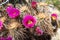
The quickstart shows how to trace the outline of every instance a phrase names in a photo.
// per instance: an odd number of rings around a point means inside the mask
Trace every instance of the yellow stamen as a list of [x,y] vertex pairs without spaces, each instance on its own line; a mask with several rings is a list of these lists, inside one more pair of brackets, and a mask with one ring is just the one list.
[[51,18],[54,20],[56,20],[56,17],[54,16]]
[[29,19],[28,24],[32,24],[32,21],[30,20]]

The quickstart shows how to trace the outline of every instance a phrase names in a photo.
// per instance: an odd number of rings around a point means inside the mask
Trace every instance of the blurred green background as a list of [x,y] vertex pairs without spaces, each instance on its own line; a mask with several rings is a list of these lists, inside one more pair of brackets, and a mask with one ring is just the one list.
[[51,4],[52,4],[60,10],[60,0],[46,0],[46,3]]

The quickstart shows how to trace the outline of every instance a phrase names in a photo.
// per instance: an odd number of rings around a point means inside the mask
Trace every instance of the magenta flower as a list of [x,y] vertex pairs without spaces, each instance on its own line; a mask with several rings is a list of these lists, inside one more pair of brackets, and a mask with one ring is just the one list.
[[5,40],[5,38],[4,37],[0,37],[0,40]]
[[0,40],[12,40],[12,37],[10,36],[8,37],[0,37]]
[[0,22],[0,30],[1,30],[3,26],[3,22],[1,20]]
[[50,16],[55,16],[57,19],[57,15],[58,14],[54,13]]
[[53,13],[52,15],[51,13],[51,16],[53,19],[54,20],[58,19],[57,18],[57,14]]
[[34,26],[36,23],[36,18],[31,15],[27,15],[23,18],[22,22],[23,24],[26,28],[30,28],[34,27]]
[[13,37],[9,36],[5,39],[8,40],[12,40],[12,38]]
[[18,9],[14,8],[11,6],[10,6],[6,8],[6,10],[8,14],[9,17],[12,18],[16,18],[20,15],[20,11]]
[[37,2],[33,1],[31,3],[32,8],[36,8],[37,4]]
[[43,33],[43,31],[39,28],[41,27],[37,27],[36,29],[36,33],[39,35],[42,35]]

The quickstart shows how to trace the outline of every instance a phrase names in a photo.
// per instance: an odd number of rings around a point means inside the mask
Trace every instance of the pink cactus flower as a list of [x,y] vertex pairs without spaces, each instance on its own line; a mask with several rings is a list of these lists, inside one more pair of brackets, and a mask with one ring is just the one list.
[[1,20],[0,22],[0,30],[1,30],[3,26],[3,22]]
[[37,2],[33,1],[31,3],[32,8],[36,8],[37,4]]
[[0,40],[12,40],[12,37],[10,36],[6,37],[0,37]]
[[23,18],[22,22],[23,24],[26,28],[30,28],[34,27],[34,26],[36,23],[36,18],[31,15],[27,15]]
[[9,17],[12,18],[16,18],[20,15],[20,11],[18,9],[11,7],[13,6],[9,6],[6,8],[6,12],[7,12]]
[[0,37],[0,40],[5,40],[5,38],[4,37]]
[[41,27],[37,27],[36,29],[36,33],[39,35],[42,35],[43,33],[43,31],[39,28]]
[[51,16],[53,19],[54,20],[58,19],[57,18],[57,14],[53,13],[52,15],[51,13]]

